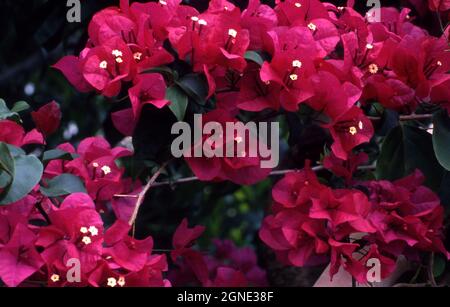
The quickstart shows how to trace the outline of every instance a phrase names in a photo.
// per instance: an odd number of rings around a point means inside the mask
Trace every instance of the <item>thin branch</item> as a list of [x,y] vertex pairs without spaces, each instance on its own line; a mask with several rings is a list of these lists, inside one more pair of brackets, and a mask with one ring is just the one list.
[[135,207],[131,217],[129,221],[129,226],[134,225],[139,209],[145,198],[145,196],[148,191],[152,185],[154,183],[168,163],[169,162],[165,162],[155,173],[150,179],[139,194],[138,195]]
[[429,285],[426,283],[413,283],[415,284],[409,283],[399,283],[395,284],[391,287],[425,287]]
[[139,194],[115,194],[114,197],[121,198],[138,198],[139,196]]
[[420,264],[414,275],[411,279],[409,283],[411,284],[416,282],[416,281],[419,276],[422,269],[422,265]]
[[445,32],[445,28],[442,21],[441,14],[440,10],[439,10],[442,1],[439,1],[439,3],[436,9],[436,13],[440,28],[443,34],[447,41],[448,43],[448,38]]
[[[116,197],[138,198],[140,198],[144,191],[144,195],[149,188],[152,187],[170,186],[185,183],[199,181],[198,177],[193,176],[189,177],[182,178],[172,181],[153,182],[150,186],[146,185],[147,190],[144,187],[144,190],[138,194],[129,194],[131,195],[123,194],[117,194],[113,196]],[[287,169],[283,170],[276,170],[271,172],[268,176],[280,176],[289,173],[298,171],[298,169]],[[366,165],[358,167],[358,170],[371,170],[375,169],[375,165]],[[310,168],[312,171],[316,172],[326,169],[321,165]]]
[[433,271],[434,267],[434,252],[432,252],[430,253],[429,262],[427,268],[427,272],[429,281],[432,287],[437,287],[437,284],[434,275]]
[[181,178],[174,181],[170,181],[158,182],[153,185],[154,187],[158,187],[163,186],[176,184],[185,183],[196,181],[199,181],[198,177],[194,176],[191,177]]
[[[400,115],[399,118],[400,121],[419,120],[428,119],[432,118],[433,114],[412,114],[408,115]],[[378,117],[368,116],[369,119],[375,121],[381,120],[382,118],[383,117]]]
[[125,95],[125,96],[116,100],[114,100],[114,103],[118,103],[126,100],[129,99],[129,95]]

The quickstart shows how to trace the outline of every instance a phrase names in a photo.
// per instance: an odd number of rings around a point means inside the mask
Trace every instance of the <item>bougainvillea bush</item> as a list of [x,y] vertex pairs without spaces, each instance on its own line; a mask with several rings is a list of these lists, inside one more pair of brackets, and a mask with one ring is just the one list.
[[[450,206],[450,91],[449,0],[393,1],[377,9],[366,5],[365,1],[327,2],[313,0],[260,1],[185,1],[175,0],[140,2],[123,0],[90,15],[77,39],[83,45],[46,64],[52,72],[52,89],[70,84],[80,101],[59,94],[50,102],[40,105],[0,100],[0,281],[6,286],[92,287],[175,286],[239,286],[314,285],[321,274],[332,285],[336,275],[349,277],[354,283],[373,286],[388,279],[390,285],[447,286],[450,279],[448,213]],[[194,127],[197,114],[203,114],[203,124],[217,123],[279,122],[279,165],[273,168],[261,168],[262,156],[250,157],[247,147],[240,156],[174,157],[170,149],[175,136],[171,127],[181,120]],[[75,137],[79,125],[91,118],[103,118],[104,128],[85,127],[83,137]],[[219,138],[214,148],[224,146],[230,138]],[[245,135],[232,135],[231,141],[239,144]],[[381,281],[371,279],[378,268]]]

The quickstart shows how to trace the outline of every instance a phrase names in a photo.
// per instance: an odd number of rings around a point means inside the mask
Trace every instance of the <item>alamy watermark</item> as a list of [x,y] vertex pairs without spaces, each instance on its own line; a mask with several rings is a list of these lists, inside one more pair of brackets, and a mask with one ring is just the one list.
[[369,23],[380,22],[381,22],[381,1],[379,0],[368,0],[366,4],[367,7],[371,7],[366,14],[366,18]]
[[[69,23],[81,22],[81,5],[80,0],[67,0],[66,5],[69,8],[66,15],[66,18]],[[381,22],[381,0],[368,0],[365,5],[370,8],[366,14],[367,21],[371,23],[376,22]]]
[[366,274],[366,277],[367,281],[371,283],[376,282],[381,282],[381,263],[379,258],[369,258],[366,263],[366,267],[369,268]]
[[81,22],[81,5],[80,0],[67,0],[66,5],[69,8],[66,15],[66,18],[69,23],[80,22]]
[[209,121],[203,125],[203,118],[201,114],[194,114],[194,130],[192,133],[191,126],[186,122],[177,122],[172,126],[171,133],[179,135],[172,141],[171,149],[172,155],[177,158],[184,157],[240,157],[261,158],[260,163],[260,168],[275,168],[279,162],[279,122],[248,122],[245,124],[241,122],[227,122],[223,124],[213,121]]

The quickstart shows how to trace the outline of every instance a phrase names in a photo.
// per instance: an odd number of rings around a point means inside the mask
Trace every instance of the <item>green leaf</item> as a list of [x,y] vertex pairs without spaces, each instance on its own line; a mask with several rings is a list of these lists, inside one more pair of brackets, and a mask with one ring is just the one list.
[[14,175],[14,161],[8,146],[4,143],[0,141],[0,169],[1,169],[5,171],[10,175]]
[[48,197],[56,197],[66,195],[77,192],[87,192],[80,178],[71,174],[62,174],[54,178],[53,178],[47,182],[47,187],[41,186],[40,191]]
[[179,121],[183,120],[185,115],[188,103],[188,98],[184,92],[177,86],[175,85],[171,85],[173,86],[168,87],[166,91],[166,97],[164,97],[172,103],[169,106],[169,108]]
[[377,126],[377,134],[381,136],[385,136],[395,127],[399,125],[399,116],[397,112],[392,110],[386,109],[383,112],[380,122]]
[[382,179],[393,180],[401,178],[410,174],[417,168],[421,170],[425,177],[425,184],[434,190],[438,192],[444,172],[444,170],[439,164],[434,154],[432,143],[432,136],[424,130],[408,125],[400,125],[391,130],[383,142],[380,154],[377,163],[376,175],[378,179]]
[[43,154],[43,159],[42,157],[43,162],[47,162],[51,160],[61,159],[64,160],[71,160],[77,157],[77,155],[58,149],[54,149],[46,151]]
[[433,142],[433,146],[436,157],[439,162],[446,170],[450,170],[450,119],[448,115],[446,110],[442,109],[433,115],[433,136],[432,138]]
[[446,265],[446,261],[445,260],[442,256],[438,255],[435,255],[434,258],[433,272],[433,276],[436,278],[440,276],[444,273]]
[[7,147],[13,157],[15,157],[21,155],[26,155],[25,151],[22,148],[14,146],[15,145],[6,144]]
[[26,110],[30,108],[30,106],[27,102],[23,101],[17,101],[14,105],[11,111],[18,113],[22,111]]
[[14,175],[11,184],[5,190],[0,197],[0,205],[4,205],[16,202],[26,196],[39,182],[42,176],[43,170],[43,166],[39,160],[35,156],[29,155],[19,155],[14,157]]
[[202,105],[206,104],[206,97],[208,93],[208,86],[206,81],[201,75],[197,74],[187,74],[180,79],[176,83],[186,94],[194,99],[198,103]]
[[245,51],[244,58],[247,60],[252,61],[262,66],[264,62],[264,60],[260,54],[258,52],[254,51],[247,51],[246,53]]
[[3,112],[10,111],[6,104],[6,102],[2,99],[0,97],[0,115]]
[[12,177],[5,171],[1,171],[0,169],[0,189],[4,189],[6,187],[11,183],[12,179]]
[[15,121],[20,121],[20,118],[17,112],[14,112],[9,109],[3,99],[0,99],[0,120],[9,119],[11,119]]
[[143,71],[142,73],[160,73],[165,74],[163,73],[173,76],[176,80],[177,78],[177,72],[166,66],[157,66],[159,67],[154,67]]

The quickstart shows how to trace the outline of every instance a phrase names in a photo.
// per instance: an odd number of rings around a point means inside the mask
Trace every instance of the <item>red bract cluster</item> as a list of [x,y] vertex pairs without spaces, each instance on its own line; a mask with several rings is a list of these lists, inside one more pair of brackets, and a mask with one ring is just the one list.
[[124,168],[117,167],[116,160],[122,157],[132,155],[132,152],[123,147],[119,147],[111,148],[110,144],[104,139],[100,137],[92,137],[82,140],[76,149],[69,143],[60,144],[57,148],[66,152],[74,155],[75,158],[71,160],[56,159],[49,162],[44,171],[44,178],[49,180],[61,174],[72,174],[78,177],[84,182],[87,192],[95,202],[98,209],[106,209],[103,205],[111,201],[118,217],[126,218],[126,214],[121,207],[122,201],[114,198],[115,194],[127,193],[139,189],[138,183],[133,183],[130,178],[123,178]]
[[[130,221],[137,199],[116,197],[120,193],[137,194],[141,189],[141,184],[123,176],[125,170],[117,165],[118,158],[129,156],[133,153],[124,147],[112,147],[103,137],[90,137],[81,141],[76,148],[68,143],[61,144],[55,149],[59,155],[46,164],[40,184],[36,185],[29,194],[20,200],[0,209],[0,279],[8,286],[32,286],[37,284],[60,287],[64,286],[83,287],[87,286],[104,287],[171,286],[172,282],[164,277],[163,272],[168,271],[168,263],[165,254],[153,254],[153,237],[139,240],[130,235],[134,221]],[[230,241],[216,241],[217,251],[212,255],[204,255],[190,247],[195,239],[203,232],[204,228],[199,226],[192,229],[187,228],[187,219],[183,221],[174,235],[171,255],[176,267],[182,262],[186,262],[187,266],[179,266],[183,270],[174,269],[169,276],[170,280],[181,285],[201,282],[203,286],[229,286],[266,285],[265,273],[257,264],[255,252],[248,248],[239,249]],[[1,142],[16,146],[45,143],[43,136],[35,130],[26,134],[21,126],[14,121],[2,120],[0,125],[3,125]],[[62,176],[76,176],[83,184],[87,193],[66,193],[60,190],[52,191],[52,182]],[[37,124],[41,123],[41,129],[51,134],[52,129],[46,129],[46,120],[58,115],[56,103],[52,102],[33,113]],[[117,220],[111,225],[103,221],[112,212]]]
[[37,127],[37,129],[47,136],[57,131],[59,127],[61,118],[61,111],[58,103],[54,101],[46,104],[36,111],[31,113],[31,115]]
[[[356,103],[368,104],[372,101],[379,101],[384,107],[406,112],[413,112],[418,104],[425,102],[443,104],[447,103],[449,59],[445,32],[440,38],[432,37],[424,30],[414,25],[408,9],[381,8],[379,21],[375,22],[366,16],[362,16],[351,7],[339,7],[316,0],[282,1],[273,8],[252,0],[244,11],[224,0],[212,0],[205,12],[200,13],[192,7],[181,4],[176,0],[142,3],[122,1],[120,7],[108,8],[94,15],[89,26],[89,41],[79,57],[69,56],[62,59],[54,66],[62,71],[73,85],[82,91],[96,90],[108,97],[117,95],[123,85],[130,86],[129,93],[132,109],[117,112],[113,116],[116,126],[125,134],[132,133],[144,104],[152,104],[160,109],[171,103],[164,97],[165,81],[159,74],[145,72],[157,66],[171,63],[174,59],[164,46],[168,41],[180,60],[188,62],[194,72],[205,75],[209,88],[208,97],[214,95],[217,87],[229,90],[229,95],[217,95],[219,105],[227,105],[225,109],[235,116],[234,110],[260,111],[266,109],[297,111],[300,104],[306,104],[329,117],[329,123],[323,127],[329,129],[334,141],[332,149],[337,157],[345,160],[355,146],[369,141],[374,133],[372,125]],[[245,57],[250,52],[257,52],[263,63],[246,62]],[[202,178],[204,174],[194,168],[195,174]],[[430,1],[430,8],[434,8],[435,1]],[[446,10],[443,4],[438,10]]]
[[215,252],[207,254],[192,248],[195,241],[204,231],[204,227],[200,226],[196,226],[189,229],[185,218],[175,232],[173,239],[173,245],[174,249],[170,255],[178,268],[170,272],[169,277],[175,286],[188,285],[201,285],[211,287],[234,287],[257,286],[266,286],[267,283],[265,271],[258,266],[255,252],[250,248],[237,248],[231,240],[215,240],[214,243]]
[[29,144],[46,144],[43,136],[38,130],[34,129],[26,133],[22,126],[13,121],[9,120],[0,120],[0,141],[5,143],[20,147]]
[[37,215],[33,210],[35,203],[47,201],[30,197],[3,210],[0,216],[2,220],[2,236],[1,259],[2,263],[0,277],[9,286],[16,286],[22,283],[26,278],[31,277],[24,284],[36,282],[45,282],[50,286],[108,286],[112,287],[137,286],[163,286],[171,283],[163,279],[161,272],[167,270],[166,256],[152,254],[152,241],[151,237],[141,241],[127,236],[131,226],[124,222],[119,220],[105,232],[102,219],[90,197],[83,193],[74,193],[66,198],[59,206],[51,205],[47,211],[50,226],[36,227],[28,224],[28,220]]
[[381,264],[381,277],[385,278],[391,274],[395,268],[398,257],[402,255],[411,260],[417,260],[421,251],[438,252],[450,257],[442,242],[443,209],[437,196],[430,190],[422,185],[423,175],[418,171],[407,177],[393,182],[383,181],[367,181],[368,195],[358,189],[332,189],[320,183],[315,174],[309,168],[298,172],[289,173],[274,186],[272,193],[274,201],[273,214],[265,218],[260,233],[260,238],[275,251],[280,261],[291,265],[300,266],[313,265],[322,262],[331,261],[330,270],[331,277],[336,274],[341,266],[350,273],[359,283],[367,282],[367,259],[378,258]]
[[[38,185],[24,198],[5,207],[0,207],[0,278],[8,286],[43,284],[51,286],[107,286],[111,287],[138,286],[167,286],[171,283],[162,277],[162,272],[167,270],[166,256],[152,253],[153,241],[151,236],[144,240],[137,240],[127,234],[132,230],[128,222],[135,204],[114,198],[115,193],[130,192],[134,189],[139,190],[139,184],[133,184],[131,180],[123,177],[124,170],[116,165],[116,159],[132,154],[129,150],[121,147],[111,148],[107,141],[99,137],[93,137],[82,140],[76,151],[71,144],[63,144],[58,147],[61,152],[72,155],[72,160],[52,159],[45,168],[41,185],[45,186],[60,175],[72,174],[80,178],[88,193],[73,193],[68,196],[58,190],[60,197],[48,197]],[[26,134],[20,125],[12,121],[5,120],[0,122],[4,127],[1,141],[6,144],[20,146],[32,143],[40,144],[44,143],[42,135],[35,130]],[[112,210],[117,218],[116,222],[106,230],[101,214]],[[55,109],[53,101],[32,115],[43,120],[47,116],[52,117],[54,113],[40,111],[47,109]]]
[[[209,134],[195,144],[189,149],[190,157],[186,157],[186,161],[192,170],[201,180],[212,181],[229,180],[238,184],[253,184],[267,177],[271,170],[270,168],[260,168],[261,158],[258,156],[251,156],[250,152],[258,146],[260,141],[256,140],[255,136],[240,132],[234,131],[233,135],[227,135],[226,130],[226,123],[236,123],[238,121],[221,109],[217,109],[208,113],[203,117],[204,125],[210,124],[212,122],[217,123],[222,129],[223,133],[220,138],[212,142]],[[244,142],[243,139],[255,138],[255,143],[249,141],[255,147],[250,147],[251,145],[245,146],[242,151],[238,150],[238,144]],[[195,150],[199,148],[204,150],[207,149],[202,158],[194,157]],[[227,146],[233,145],[229,143],[233,143],[234,155],[227,158]],[[214,156],[214,151],[221,150],[220,157]]]

